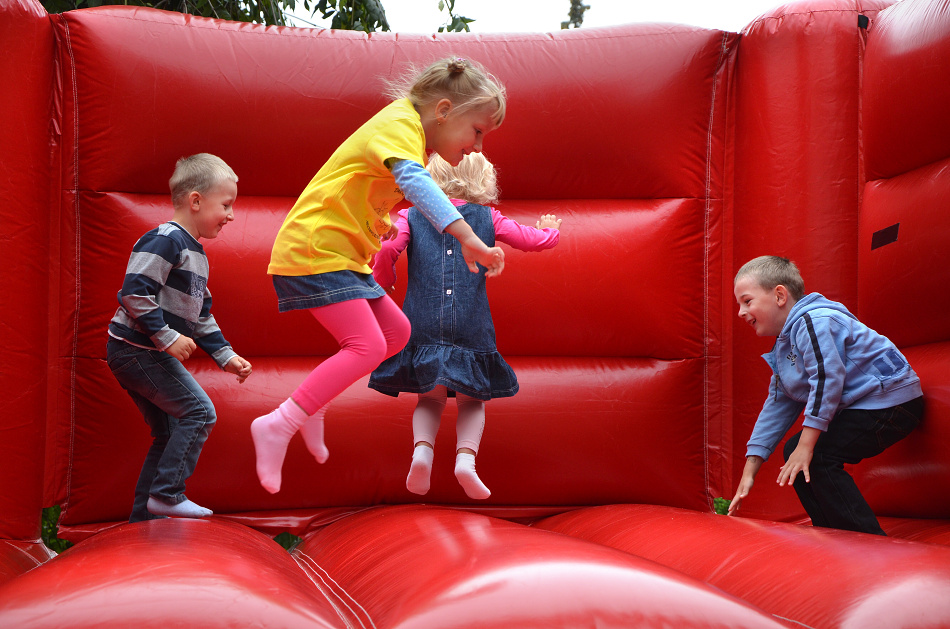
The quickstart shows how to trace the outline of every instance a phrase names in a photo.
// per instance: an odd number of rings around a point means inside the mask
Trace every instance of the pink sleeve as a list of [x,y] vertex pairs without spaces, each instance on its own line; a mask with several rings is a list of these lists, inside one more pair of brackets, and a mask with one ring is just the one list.
[[398,233],[396,237],[382,242],[380,251],[376,254],[373,267],[373,275],[376,282],[385,289],[393,287],[396,280],[395,265],[398,258],[408,245],[410,233],[407,217],[408,209],[398,211],[398,217],[395,223]]
[[496,236],[496,241],[504,243],[519,250],[533,252],[552,248],[559,243],[559,230],[552,228],[539,229],[535,227],[523,225],[506,217],[495,209],[491,208],[492,218]]

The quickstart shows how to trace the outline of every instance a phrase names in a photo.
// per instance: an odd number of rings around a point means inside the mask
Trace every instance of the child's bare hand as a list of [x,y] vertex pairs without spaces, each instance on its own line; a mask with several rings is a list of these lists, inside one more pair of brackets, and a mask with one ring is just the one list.
[[486,267],[486,278],[490,278],[495,277],[501,274],[504,267],[504,251],[498,247],[491,247],[489,250],[491,256],[487,264],[482,261],[482,265]]
[[727,515],[733,515],[739,508],[743,499],[750,493],[754,480],[753,478],[747,478],[743,477],[740,482],[739,486],[735,495],[729,505]]
[[555,214],[546,214],[541,216],[540,220],[536,224],[536,228],[541,229],[546,228],[550,228],[559,229],[562,219],[557,219]]
[[252,371],[252,366],[250,362],[240,356],[235,355],[225,366],[223,370],[236,375],[239,383],[243,383]]
[[182,362],[188,359],[195,350],[196,346],[195,342],[190,338],[180,334],[179,336],[165,351],[170,355]]
[[793,452],[781,469],[777,481],[780,486],[793,485],[795,478],[799,472],[803,473],[804,478],[806,483],[810,482],[810,477],[809,466],[814,452],[806,448],[797,447]]
[[391,226],[389,231],[381,235],[381,239],[384,241],[393,239],[398,236],[399,230],[394,222]]
[[501,274],[504,267],[504,260],[505,258],[503,250],[498,247],[488,247],[479,239],[474,234],[472,240],[460,243],[463,256],[471,272],[478,272],[478,268],[475,262],[479,263],[487,269],[486,278],[496,277]]

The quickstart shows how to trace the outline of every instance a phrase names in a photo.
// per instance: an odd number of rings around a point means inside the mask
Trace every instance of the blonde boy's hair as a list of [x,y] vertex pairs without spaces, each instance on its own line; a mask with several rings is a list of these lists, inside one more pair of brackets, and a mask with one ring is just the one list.
[[752,277],[760,287],[766,290],[771,290],[779,285],[785,286],[795,301],[800,300],[804,295],[804,281],[797,266],[789,259],[777,256],[760,256],[744,264],[737,273],[734,283],[747,276]]
[[461,113],[470,109],[493,108],[492,120],[496,127],[501,125],[506,115],[506,94],[504,86],[481,66],[472,60],[460,57],[448,57],[433,63],[421,71],[412,67],[410,73],[389,82],[387,93],[393,100],[408,98],[415,106],[420,107],[443,98],[450,100],[456,113]]
[[427,168],[436,184],[450,197],[481,205],[486,205],[496,202],[498,197],[497,175],[494,167],[491,162],[480,153],[476,152],[464,156],[458,166],[453,167],[436,153],[429,158]]
[[178,159],[173,175],[168,181],[173,203],[176,207],[185,200],[190,193],[194,191],[204,194],[222,182],[227,181],[237,182],[238,178],[232,169],[221,158],[205,152]]

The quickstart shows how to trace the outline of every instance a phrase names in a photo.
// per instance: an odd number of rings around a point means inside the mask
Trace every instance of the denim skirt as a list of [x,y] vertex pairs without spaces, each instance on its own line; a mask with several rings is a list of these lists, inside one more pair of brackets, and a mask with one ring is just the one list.
[[319,274],[302,276],[288,276],[274,275],[272,278],[277,295],[279,312],[315,308],[354,299],[374,299],[385,296],[385,291],[375,280],[371,274],[363,274],[348,270],[343,270]]

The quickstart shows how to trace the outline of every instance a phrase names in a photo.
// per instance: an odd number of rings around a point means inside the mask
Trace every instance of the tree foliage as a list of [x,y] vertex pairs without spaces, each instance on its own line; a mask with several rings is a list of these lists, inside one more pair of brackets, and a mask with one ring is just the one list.
[[303,0],[304,9],[310,10],[312,15],[317,11],[321,12],[323,19],[331,19],[331,28],[345,30],[360,30],[365,32],[386,31],[390,30],[386,15],[385,10],[380,0],[319,0],[311,11],[309,0]]
[[584,13],[591,7],[582,3],[582,0],[570,0],[569,20],[561,23],[561,29],[580,28],[582,25],[584,17]]
[[441,12],[448,8],[448,19],[444,25],[438,28],[438,32],[470,32],[469,24],[475,20],[454,14],[455,6],[455,0],[439,0],[438,7]]
[[[219,0],[40,0],[48,13],[60,13],[65,11],[109,5],[121,5],[149,7],[204,17],[272,25],[287,25],[290,13],[300,6],[312,16],[319,11],[323,19],[331,19],[331,29],[358,30],[367,32],[391,31],[382,0]],[[438,8],[441,13],[448,8],[448,20],[438,31],[458,32],[470,30],[468,24],[475,20],[454,14],[455,0],[438,0]]]
[[149,7],[199,16],[245,22],[249,22],[273,25],[286,25],[285,11],[292,10],[295,6],[295,0],[40,0],[48,13],[59,13],[70,10],[112,5],[120,5]]

